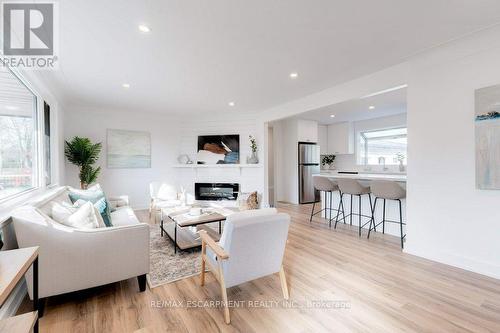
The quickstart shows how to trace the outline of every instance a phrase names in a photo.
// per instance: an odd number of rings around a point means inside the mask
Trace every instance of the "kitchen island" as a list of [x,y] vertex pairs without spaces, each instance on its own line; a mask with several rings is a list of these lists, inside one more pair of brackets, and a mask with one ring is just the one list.
[[[344,178],[356,179],[364,186],[370,186],[370,182],[374,180],[383,180],[394,181],[398,183],[404,188],[406,188],[406,174],[400,173],[375,173],[361,172],[357,174],[351,174],[339,173],[336,171],[323,171],[319,174],[313,176],[316,177],[327,177],[333,181]],[[399,221],[399,213],[398,202],[391,200],[386,200],[386,220]],[[400,233],[399,224],[391,223],[386,223],[385,228],[385,233],[397,236],[399,237]],[[383,211],[383,200],[378,200],[374,215],[376,223],[382,221]],[[362,199],[361,208],[362,214],[369,216],[371,215],[368,196],[364,195]],[[347,216],[350,211],[351,200],[349,195],[344,195],[343,200],[344,210]],[[329,195],[322,193],[320,197],[322,208],[329,208],[330,200]],[[338,192],[334,192],[332,198],[334,210],[338,208],[340,197]],[[351,216],[346,219],[345,223],[351,223],[352,217],[352,224],[358,226],[358,216]],[[352,203],[353,213],[358,213],[358,200],[354,195]],[[406,199],[402,199],[403,218],[403,222],[406,223]],[[335,222],[336,212],[332,210],[332,228]],[[321,217],[328,218],[330,212],[324,211]],[[365,226],[365,231],[361,236],[366,236],[368,230],[369,224]],[[368,221],[368,218],[362,217],[362,224]],[[382,232],[382,224],[376,230]],[[375,199],[372,194],[372,204]],[[343,224],[343,221],[338,222]]]

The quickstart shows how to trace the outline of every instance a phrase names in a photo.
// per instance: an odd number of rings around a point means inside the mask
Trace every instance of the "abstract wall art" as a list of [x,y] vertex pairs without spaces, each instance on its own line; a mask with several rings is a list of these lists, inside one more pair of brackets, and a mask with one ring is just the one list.
[[476,177],[476,189],[491,190],[500,189],[500,85],[496,85],[476,90],[475,95],[475,131]]
[[149,132],[112,129],[107,129],[107,168],[151,168],[151,137]]
[[239,135],[209,135],[207,136],[198,136],[198,143],[197,164],[239,164]]

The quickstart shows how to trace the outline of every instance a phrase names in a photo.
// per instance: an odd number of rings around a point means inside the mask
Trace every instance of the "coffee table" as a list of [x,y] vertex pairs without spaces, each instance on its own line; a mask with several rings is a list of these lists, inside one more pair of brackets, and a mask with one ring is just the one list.
[[[161,237],[164,233],[174,242],[174,253],[177,253],[177,249],[182,250],[186,250],[202,246],[201,245],[201,241],[197,231],[201,229],[206,230],[215,241],[219,240],[222,232],[222,223],[231,212],[231,210],[226,209],[222,210],[210,209],[204,209],[202,214],[198,216],[193,216],[189,214],[189,208],[178,208],[168,208],[162,209],[160,227]],[[212,223],[218,223],[218,233],[213,229],[205,225]],[[196,227],[196,231],[194,232],[188,227]]]

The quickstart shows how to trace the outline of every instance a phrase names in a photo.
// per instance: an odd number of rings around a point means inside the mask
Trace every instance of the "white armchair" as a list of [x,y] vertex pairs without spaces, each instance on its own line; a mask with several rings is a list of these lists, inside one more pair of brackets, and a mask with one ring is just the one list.
[[224,306],[224,315],[226,323],[230,324],[230,317],[226,289],[239,284],[272,274],[279,273],[283,295],[285,299],[289,298],[287,283],[282,263],[286,244],[290,219],[289,215],[278,212],[273,208],[251,210],[233,214],[228,216],[225,225],[220,241],[217,243],[210,237],[206,231],[200,231],[202,242],[202,256],[201,283],[202,287],[205,282],[205,270],[207,266],[220,284]]
[[154,221],[155,223],[158,214],[162,208],[167,208],[179,206],[181,202],[178,197],[178,193],[175,187],[171,185],[165,183],[157,182],[151,182],[150,185],[150,204],[149,213],[150,221],[154,216]]

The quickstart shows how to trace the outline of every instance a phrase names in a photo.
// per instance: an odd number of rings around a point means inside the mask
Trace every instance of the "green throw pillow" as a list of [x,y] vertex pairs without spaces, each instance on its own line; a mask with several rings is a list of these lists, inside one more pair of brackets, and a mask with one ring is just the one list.
[[107,200],[104,193],[98,184],[87,190],[70,189],[68,194],[71,201],[74,203],[79,200],[89,201],[93,203],[100,213],[106,226],[109,227],[113,226],[111,220],[111,214],[110,216],[111,209],[110,204]]

